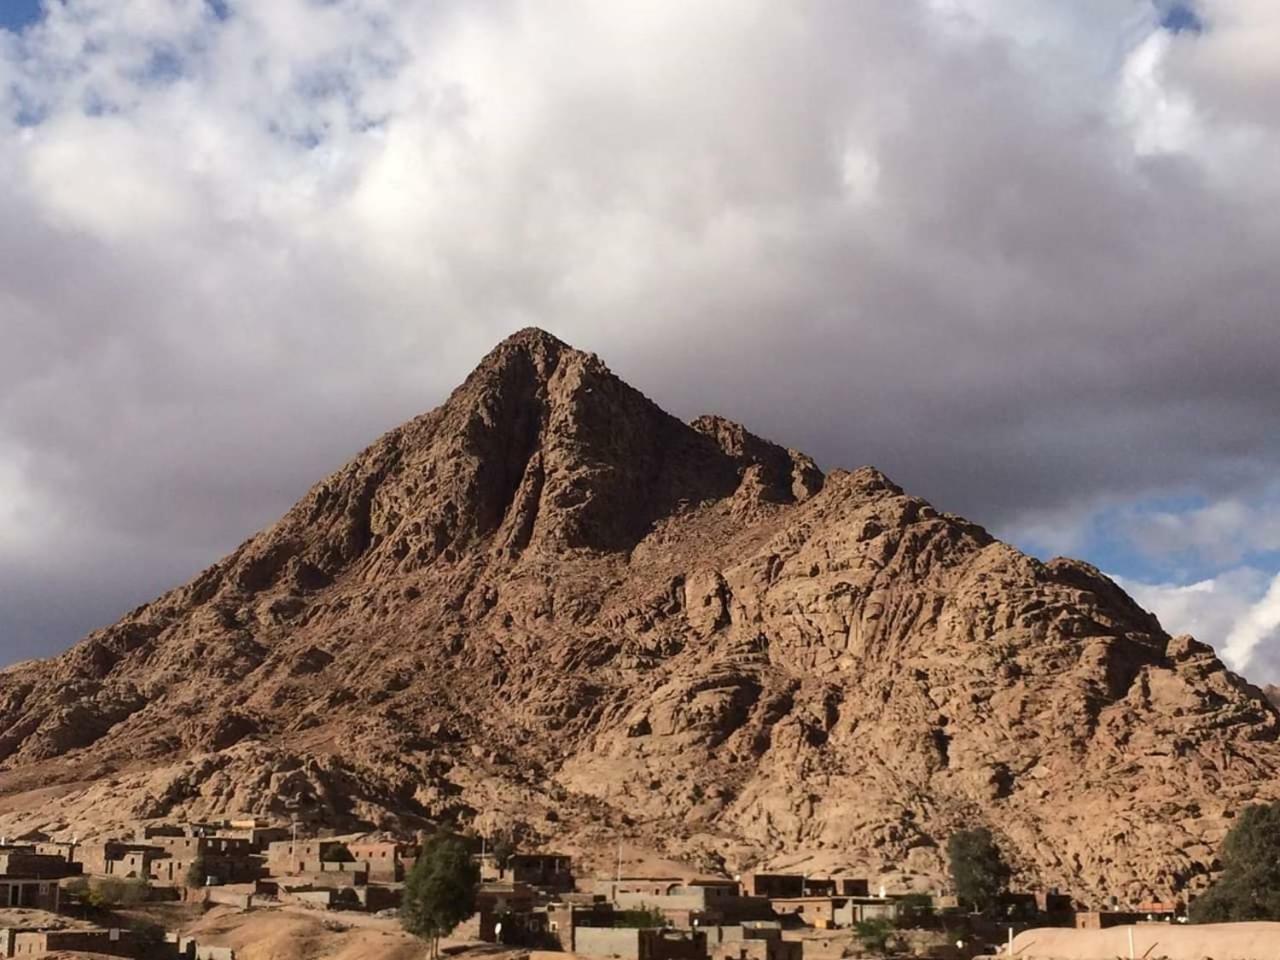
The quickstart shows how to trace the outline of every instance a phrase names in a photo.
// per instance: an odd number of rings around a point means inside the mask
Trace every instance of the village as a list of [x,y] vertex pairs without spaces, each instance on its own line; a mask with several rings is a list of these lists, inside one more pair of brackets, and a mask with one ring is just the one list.
[[[752,871],[738,876],[628,876],[620,865],[611,877],[580,876],[571,857],[556,852],[492,851],[481,838],[473,856],[480,878],[473,916],[451,934],[463,949],[541,951],[626,960],[821,960],[882,953],[883,933],[895,930],[901,951],[920,956],[967,957],[998,950],[1002,935],[1037,925],[1100,928],[1129,923],[1168,923],[1185,920],[1179,903],[1150,903],[1089,909],[1052,890],[1004,894],[993,918],[970,916],[945,890],[932,894],[874,888],[866,878]],[[139,912],[175,904],[195,913],[216,908],[234,912],[287,910],[337,916],[364,915],[392,923],[424,838],[395,838],[316,831],[304,837],[297,826],[249,818],[207,823],[147,825],[127,837],[81,842],[38,835],[0,841],[0,958],[85,954],[116,957],[236,960],[235,948],[153,922],[137,923]]]

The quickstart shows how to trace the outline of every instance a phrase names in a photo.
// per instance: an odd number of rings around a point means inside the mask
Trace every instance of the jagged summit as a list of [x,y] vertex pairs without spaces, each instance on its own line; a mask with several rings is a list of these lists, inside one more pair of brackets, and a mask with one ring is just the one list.
[[136,818],[297,812],[329,823],[385,827],[520,820],[549,841],[590,846],[621,832],[712,867],[804,854],[858,871],[941,872],[944,836],[958,825],[990,824],[1029,879],[1090,894],[1166,894],[1203,881],[1231,811],[1243,801],[1277,793],[1279,715],[1265,698],[1190,637],[1171,638],[1108,578],[1079,561],[1038,562],[904,491],[872,467],[823,474],[811,460],[717,416],[682,423],[613,375],[599,359],[531,327],[499,343],[441,406],[391,431],[313,489],[279,520],[193,580],[89,637],[59,658],[0,671],[0,833],[37,827],[86,833]]

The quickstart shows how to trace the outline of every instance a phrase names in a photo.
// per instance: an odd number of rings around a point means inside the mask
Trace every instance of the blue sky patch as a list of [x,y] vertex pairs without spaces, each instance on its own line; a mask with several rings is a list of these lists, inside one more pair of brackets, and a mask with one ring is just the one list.
[[1180,33],[1186,31],[1197,33],[1203,32],[1204,24],[1191,3],[1182,2],[1160,4],[1161,14],[1160,26],[1164,29],[1174,33]]
[[18,32],[41,19],[43,15],[41,0],[0,0],[0,29],[4,29],[14,32]]

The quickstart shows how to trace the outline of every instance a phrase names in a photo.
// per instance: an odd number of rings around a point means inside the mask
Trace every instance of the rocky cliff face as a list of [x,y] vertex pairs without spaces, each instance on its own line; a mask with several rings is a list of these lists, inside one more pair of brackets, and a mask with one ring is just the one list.
[[1168,635],[1109,579],[1076,560],[1036,561],[900,489],[873,468],[823,475],[811,460],[713,416],[682,424],[611,374],[600,361],[538,331],[523,331],[497,347],[443,406],[391,432],[314,489],[279,521],[198,577],[53,660],[0,672],[0,828],[90,831],[131,819],[252,812],[388,827],[522,823],[545,840],[588,847],[624,835],[705,864],[739,868],[769,857],[940,876],[946,835],[954,828],[985,823],[1003,840],[1027,883],[1058,885],[1084,897],[1162,895],[1203,883],[1234,808],[1278,793],[1280,715],[1262,692],[1226,670],[1207,645]]

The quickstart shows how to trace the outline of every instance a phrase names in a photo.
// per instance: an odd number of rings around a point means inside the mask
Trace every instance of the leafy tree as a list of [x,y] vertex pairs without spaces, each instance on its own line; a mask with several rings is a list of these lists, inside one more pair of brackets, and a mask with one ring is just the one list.
[[512,833],[503,831],[496,834],[492,839],[490,850],[496,864],[500,868],[505,869],[512,855],[517,852],[517,845]]
[[185,875],[185,885],[190,888],[196,888],[205,886],[207,878],[207,864],[205,858],[201,855],[195,858],[190,864]]
[[528,834],[528,826],[519,820],[511,820],[490,827],[487,833],[486,847],[499,868],[506,868],[512,855],[518,852],[521,843]]
[[958,900],[981,912],[987,912],[995,905],[1000,895],[1005,891],[1010,872],[989,830],[984,827],[956,832],[948,838],[947,850],[952,881]]
[[108,877],[91,882],[83,898],[90,906],[101,909],[122,906],[133,906],[148,900],[149,887],[145,880]]
[[883,955],[887,953],[895,934],[895,927],[892,921],[887,918],[880,917],[861,920],[855,924],[855,934],[864,950],[875,955]]
[[1280,800],[1267,805],[1255,805],[1244,808],[1224,841],[1220,854],[1222,869],[1216,880],[1205,893],[1192,902],[1189,913],[1192,921],[1198,923],[1244,921],[1280,920]]
[[647,907],[635,908],[614,912],[614,927],[629,928],[651,928],[662,927],[666,925],[666,918],[658,908]]
[[450,932],[475,912],[479,880],[479,870],[463,840],[448,834],[438,836],[427,842],[405,882],[400,916],[402,925],[406,931],[428,942],[432,959],[439,956],[439,939]]
[[934,915],[933,897],[925,893],[909,893],[898,898],[899,907],[904,919],[928,918]]

